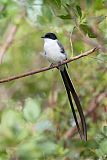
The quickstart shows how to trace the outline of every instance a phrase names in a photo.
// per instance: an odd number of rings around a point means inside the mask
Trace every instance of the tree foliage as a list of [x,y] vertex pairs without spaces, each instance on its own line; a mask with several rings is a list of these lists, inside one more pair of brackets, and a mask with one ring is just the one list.
[[[45,160],[59,160],[57,159],[67,160],[71,159],[76,160],[92,160],[107,160],[107,86],[107,23],[107,4],[106,0],[94,0],[96,1],[86,0],[82,1],[78,0],[17,0],[0,0],[0,56],[1,66],[0,79],[12,75],[16,75],[31,70],[49,65],[48,63],[42,55],[43,51],[43,43],[40,37],[47,32],[52,32],[56,33],[58,37],[64,45],[69,59],[69,57],[77,55],[94,47],[100,48],[99,52],[90,56],[80,59],[69,64],[68,70],[73,81],[80,98],[83,109],[87,116],[86,118],[88,129],[88,140],[86,143],[80,140],[78,134],[72,134],[72,130],[75,126],[74,121],[65,92],[60,76],[55,69],[32,76],[4,84],[0,84],[0,160],[18,159],[19,160],[32,160],[36,159]],[[69,131],[71,131],[71,135],[67,136]],[[93,113],[89,113],[91,109]]]

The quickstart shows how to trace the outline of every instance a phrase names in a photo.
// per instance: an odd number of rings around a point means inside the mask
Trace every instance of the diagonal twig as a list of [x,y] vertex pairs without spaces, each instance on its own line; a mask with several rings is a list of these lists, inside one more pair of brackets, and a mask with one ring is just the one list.
[[[10,23],[8,27],[7,28],[6,33],[6,37],[3,44],[0,46],[0,65],[2,63],[4,56],[6,52],[9,48],[13,42],[14,40],[14,38],[16,34],[19,27],[19,25],[11,23]],[[17,16],[17,19],[20,20],[24,17],[24,13],[22,14]]]
[[13,76],[3,79],[0,80],[0,83],[3,83],[11,81],[25,77],[33,75],[39,73],[49,70],[52,70],[50,69],[56,68],[64,64],[69,63],[72,61],[76,60],[89,55],[93,53],[94,53],[94,52],[99,50],[99,48],[94,48],[90,50],[83,53],[84,54],[79,54],[79,55],[64,61],[60,64],[47,67],[42,68],[37,70],[30,71],[16,76]]

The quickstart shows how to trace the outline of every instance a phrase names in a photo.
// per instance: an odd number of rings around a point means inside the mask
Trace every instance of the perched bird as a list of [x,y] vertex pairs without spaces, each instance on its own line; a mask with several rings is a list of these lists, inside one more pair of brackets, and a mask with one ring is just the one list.
[[[61,74],[64,84],[68,97],[69,101],[73,114],[76,125],[81,139],[84,139],[85,142],[87,139],[87,128],[84,115],[83,112],[80,102],[80,101],[77,94],[73,84],[67,71],[67,69],[66,65],[62,65],[58,67],[58,68]],[[60,64],[65,60],[67,59],[67,55],[64,48],[60,42],[57,37],[54,33],[47,33],[42,37],[44,40],[44,49],[45,53],[44,53],[47,60],[52,64]],[[73,105],[72,98],[73,98],[79,114],[81,121],[82,126],[80,127],[79,121],[78,121],[76,113]]]

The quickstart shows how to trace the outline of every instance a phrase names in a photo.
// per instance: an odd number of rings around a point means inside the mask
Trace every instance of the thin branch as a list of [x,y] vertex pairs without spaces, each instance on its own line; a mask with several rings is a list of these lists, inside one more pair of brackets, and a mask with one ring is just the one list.
[[[90,38],[84,34],[84,33],[80,27],[80,25],[78,25],[75,21],[75,25],[77,29],[79,32],[79,34],[82,40],[87,44],[93,47],[99,48],[104,52],[106,52],[107,51],[105,47],[104,46],[104,42],[100,43],[102,42],[99,42],[98,38],[98,34],[95,42],[95,40],[92,40],[92,38]],[[93,32],[93,33],[97,34],[96,33],[92,27],[91,28]],[[98,26],[98,25],[97,24],[97,26]],[[77,37],[78,37],[78,36],[77,35]]]
[[0,83],[3,83],[11,81],[25,77],[29,76],[42,72],[53,69],[54,68],[56,68],[64,64],[69,63],[72,61],[76,60],[89,55],[93,53],[94,53],[94,52],[99,50],[99,48],[94,48],[90,50],[83,53],[84,54],[79,54],[79,55],[74,57],[67,60],[66,60],[60,64],[52,66],[46,67],[40,69],[27,72],[17,76],[14,76],[3,79],[0,80]]
[[73,54],[73,49],[72,36],[72,32],[74,31],[70,32],[70,41],[71,53],[72,57],[74,53]]
[[0,48],[0,63],[2,63],[3,58],[6,52],[12,43],[14,39],[14,37],[17,31],[17,27],[18,29],[17,25],[11,24],[10,23],[8,30],[7,36],[5,40],[5,44],[4,42],[3,44]]
[[[7,28],[6,33],[6,37],[3,44],[0,46],[0,65],[2,63],[4,56],[6,52],[9,48],[13,42],[14,40],[14,38],[16,34],[19,27],[19,25],[15,24],[11,24],[13,23],[9,24],[9,26]],[[22,14],[17,16],[17,19],[20,20],[24,17],[24,13]]]

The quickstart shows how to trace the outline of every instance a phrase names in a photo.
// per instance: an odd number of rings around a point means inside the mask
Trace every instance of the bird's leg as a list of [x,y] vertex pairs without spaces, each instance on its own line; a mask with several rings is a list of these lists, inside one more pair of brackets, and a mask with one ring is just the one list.
[[62,63],[62,61],[60,61],[59,60],[58,65],[61,65]]
[[53,67],[55,65],[52,63],[51,62],[50,67]]
[[60,61],[59,60],[57,69],[59,69],[62,65],[62,61]]

